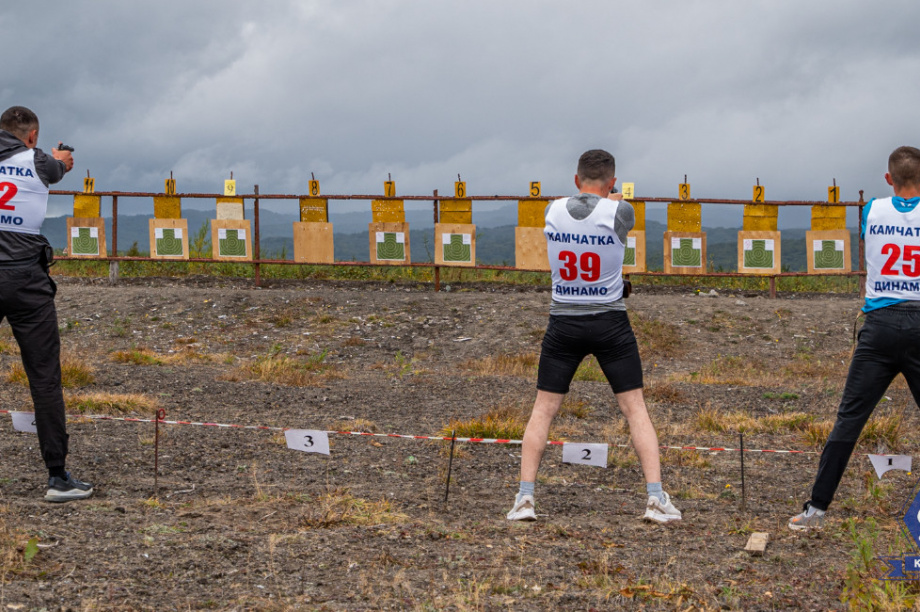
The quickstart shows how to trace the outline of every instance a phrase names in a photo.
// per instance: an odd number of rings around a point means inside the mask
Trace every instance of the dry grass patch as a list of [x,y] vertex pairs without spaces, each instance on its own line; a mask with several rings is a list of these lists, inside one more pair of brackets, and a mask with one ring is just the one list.
[[164,358],[153,351],[145,348],[140,349],[133,349],[125,351],[116,351],[110,354],[110,359],[117,363],[130,363],[136,365],[160,365],[164,363]]
[[816,416],[801,412],[790,412],[781,414],[756,417],[747,412],[741,411],[726,412],[715,409],[708,404],[697,410],[695,417],[695,427],[700,431],[716,433],[728,432],[781,434],[786,433],[805,433],[812,429],[816,420]]
[[661,454],[661,464],[667,466],[696,468],[703,469],[711,467],[711,461],[699,451],[675,449],[666,449]]
[[380,430],[377,424],[369,420],[361,418],[347,420],[338,422],[333,426],[336,431],[350,431],[374,433],[379,433]]
[[705,384],[726,384],[744,386],[755,386],[774,387],[778,385],[793,386],[804,384],[813,384],[817,381],[836,380],[842,381],[846,378],[847,361],[837,356],[820,359],[800,354],[785,365],[777,368],[774,363],[763,361],[755,361],[736,356],[719,356],[711,362],[701,367],[698,373],[690,374],[684,382],[697,382]]
[[335,378],[342,378],[343,375],[335,371],[332,366],[324,363],[327,354],[325,350],[306,359],[298,359],[283,355],[273,354],[262,357],[239,367],[220,379],[236,382],[247,380],[252,380],[294,386],[310,387],[321,386],[328,380]]
[[502,376],[535,377],[539,361],[539,356],[536,352],[518,355],[507,355],[488,356],[478,359],[471,359],[461,364],[461,368],[468,370],[481,375]]
[[592,355],[587,357],[579,366],[575,373],[573,380],[577,381],[600,382],[608,382],[596,358]]
[[154,397],[141,394],[119,394],[98,392],[100,393],[86,393],[68,394],[65,398],[66,410],[78,412],[82,414],[95,413],[136,413],[153,415],[159,407],[158,401]]
[[644,359],[654,359],[681,354],[685,349],[685,344],[678,327],[671,322],[648,318],[640,313],[633,312],[630,317],[632,327]]
[[[73,356],[66,355],[61,358],[62,387],[67,388],[81,387],[90,385],[95,382],[94,369],[91,365],[78,358]],[[7,376],[7,382],[27,386],[28,380],[21,363],[13,363]]]
[[441,429],[438,435],[443,436],[450,436],[453,431],[457,437],[511,439],[518,440],[522,438],[527,422],[527,418],[521,406],[501,406],[491,410],[480,417],[464,421],[452,419],[448,425]]
[[319,529],[330,528],[345,525],[374,525],[397,522],[408,520],[407,516],[397,511],[393,504],[387,500],[372,501],[355,497],[345,490],[337,489],[321,496],[306,506],[305,512],[299,517],[299,527],[309,529]]
[[679,388],[676,384],[668,382],[648,386],[643,390],[643,394],[646,400],[658,403],[669,403],[676,404],[685,403],[688,398],[687,394]]

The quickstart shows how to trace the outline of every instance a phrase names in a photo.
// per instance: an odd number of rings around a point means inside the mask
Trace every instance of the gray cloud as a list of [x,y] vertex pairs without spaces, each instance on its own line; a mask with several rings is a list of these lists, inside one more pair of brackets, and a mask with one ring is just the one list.
[[524,193],[529,181],[542,180],[545,194],[569,193],[576,155],[588,147],[608,147],[618,158],[620,180],[634,181],[640,195],[670,196],[686,173],[697,196],[747,198],[757,177],[767,188],[767,198],[819,199],[835,177],[846,199],[889,193],[882,177],[886,156],[895,146],[920,142],[913,111],[920,55],[913,41],[920,5],[906,1],[884,3],[776,0],[733,3],[709,1],[634,3],[589,0],[565,4],[540,0],[455,3],[389,0],[246,3],[236,0],[141,4],[102,0],[39,8],[20,3],[0,9],[8,55],[0,103],[31,105],[42,117],[41,147],[63,139],[77,147],[77,171],[61,186],[75,189],[88,168],[97,179],[98,189],[157,190],[172,170],[182,191],[217,191],[232,170],[244,192],[257,182],[263,192],[302,193],[313,171],[327,193],[377,193],[390,172],[400,193],[449,192],[459,172],[473,194]]

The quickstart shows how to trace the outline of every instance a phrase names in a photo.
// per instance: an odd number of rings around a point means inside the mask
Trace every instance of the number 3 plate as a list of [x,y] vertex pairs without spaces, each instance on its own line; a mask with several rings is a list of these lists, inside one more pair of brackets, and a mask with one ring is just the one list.
[[562,462],[567,463],[597,466],[607,468],[608,448],[608,444],[596,443],[564,443],[563,447]]
[[315,430],[306,430],[293,429],[285,431],[285,436],[288,448],[308,452],[330,455],[329,447],[328,436],[325,431]]

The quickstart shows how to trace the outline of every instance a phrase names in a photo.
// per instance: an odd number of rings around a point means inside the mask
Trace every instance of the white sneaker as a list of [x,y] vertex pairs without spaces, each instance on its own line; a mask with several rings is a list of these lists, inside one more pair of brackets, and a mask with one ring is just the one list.
[[520,499],[516,499],[515,505],[507,515],[507,519],[511,521],[536,521],[534,502],[534,498],[530,495],[523,495]]
[[672,504],[668,494],[664,493],[665,502],[663,504],[656,495],[650,495],[648,499],[646,510],[643,519],[663,524],[671,521],[682,520],[681,512]]

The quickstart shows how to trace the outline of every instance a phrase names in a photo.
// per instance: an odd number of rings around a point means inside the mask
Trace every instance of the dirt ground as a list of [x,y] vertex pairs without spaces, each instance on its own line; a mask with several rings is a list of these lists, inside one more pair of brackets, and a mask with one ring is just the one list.
[[[663,456],[664,483],[685,519],[667,526],[643,523],[644,486],[623,419],[605,382],[576,381],[569,396],[579,409],[557,419],[552,438],[612,444],[608,469],[562,463],[560,446],[547,448],[536,490],[538,522],[523,524],[505,521],[518,483],[519,446],[457,443],[448,503],[444,503],[449,442],[330,434],[331,456],[289,450],[280,431],[160,425],[158,493],[154,491],[154,426],[146,423],[72,418],[69,469],[97,487],[93,499],[54,506],[41,500],[47,480],[34,435],[14,432],[8,415],[0,414],[0,519],[21,545],[36,536],[39,550],[32,560],[0,575],[0,610],[369,610],[837,609],[845,607],[840,598],[855,545],[848,528],[870,517],[880,524],[879,550],[897,541],[897,514],[913,483],[904,472],[889,472],[878,486],[866,456],[854,457],[825,530],[800,536],[784,526],[806,498],[818,461],[817,454],[746,454],[744,500],[738,452],[666,451]],[[431,285],[279,281],[257,290],[250,281],[201,278],[106,281],[60,278],[57,302],[65,354],[92,365],[96,382],[64,393],[143,393],[166,411],[166,419],[305,429],[429,435],[498,410],[526,413],[535,393],[535,367],[518,376],[500,369],[498,359],[537,354],[551,297],[545,288],[457,285],[436,294]],[[664,446],[737,447],[739,437],[730,422],[722,433],[700,425],[703,413],[757,419],[800,412],[832,420],[846,368],[859,301],[856,295],[782,295],[776,300],[755,292],[719,294],[638,286],[628,304],[643,352],[649,410]],[[879,413],[904,419],[898,450],[878,441],[858,452],[914,451],[917,414],[904,384],[894,386]],[[283,358],[322,366],[298,385],[246,379],[240,368]],[[820,445],[792,428],[745,435],[746,448],[816,450]],[[2,377],[0,410],[31,410],[27,389]],[[771,534],[765,555],[752,557],[742,549],[754,530]],[[114,353],[144,349],[164,363],[117,362]],[[14,349],[0,354],[0,374],[19,361]]]

